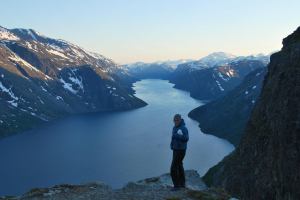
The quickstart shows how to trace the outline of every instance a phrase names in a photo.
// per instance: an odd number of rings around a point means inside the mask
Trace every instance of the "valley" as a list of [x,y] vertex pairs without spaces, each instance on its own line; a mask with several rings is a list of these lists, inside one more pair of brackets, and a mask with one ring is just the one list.
[[[223,52],[215,52],[198,59],[167,60],[150,63],[142,62],[121,65],[99,54],[90,52],[70,42],[45,36],[32,29],[8,29],[0,26],[0,157],[2,165],[0,172],[0,195],[20,195],[34,187],[43,187],[48,188],[54,185],[66,183],[79,184],[93,180],[103,180],[117,190],[127,188],[124,184],[165,173],[169,168],[172,156],[169,146],[173,114],[182,113],[190,132],[190,139],[185,165],[189,170],[197,170],[203,180],[204,188],[220,188],[234,196],[243,199],[299,199],[299,172],[297,171],[299,164],[299,56],[300,28],[282,40],[283,46],[281,50],[271,55],[260,54],[245,56],[238,56]],[[134,193],[137,185],[142,182],[134,182]],[[87,188],[84,184],[73,188]],[[100,189],[108,186],[96,184]]]

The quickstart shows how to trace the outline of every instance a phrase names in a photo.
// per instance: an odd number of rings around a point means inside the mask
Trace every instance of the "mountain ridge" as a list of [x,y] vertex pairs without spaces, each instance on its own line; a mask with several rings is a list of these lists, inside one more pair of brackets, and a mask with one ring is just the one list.
[[146,105],[145,102],[135,97],[131,84],[139,79],[130,75],[122,66],[118,65],[111,60],[97,53],[91,53],[74,44],[61,40],[53,39],[42,35],[31,29],[8,29],[1,27],[0,32],[0,125],[1,138],[2,137],[34,127],[39,124],[71,114],[79,113],[124,110],[142,107]]
[[208,67],[204,66],[195,68],[185,64],[179,65],[171,77],[170,82],[175,84],[175,88],[184,90],[189,91],[191,96],[194,98],[202,100],[209,101],[216,99],[222,96],[226,95],[226,93],[234,88],[241,83],[245,76],[252,71],[258,68],[265,67],[265,63],[259,60],[254,59],[242,59],[225,64],[221,65],[216,65],[213,67]]

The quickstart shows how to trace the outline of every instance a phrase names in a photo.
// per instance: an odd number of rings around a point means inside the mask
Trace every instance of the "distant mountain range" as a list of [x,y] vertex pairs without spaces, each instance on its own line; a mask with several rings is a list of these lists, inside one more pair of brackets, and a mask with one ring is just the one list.
[[181,59],[177,60],[173,60],[159,61],[147,63],[145,62],[137,62],[129,64],[124,65],[125,67],[132,68],[145,66],[150,65],[162,65],[170,67],[174,69],[177,68],[178,65],[181,64],[189,62],[191,62],[194,60],[190,59]]
[[131,89],[132,83],[138,80],[127,72],[122,66],[118,65],[111,60],[99,54],[87,51],[80,47],[63,40],[49,38],[31,29],[7,29],[0,26],[0,133],[0,137],[30,128],[45,121],[49,121],[68,114],[78,113],[133,109],[147,104],[134,96],[134,91]]
[[174,70],[175,69],[168,64],[164,63],[158,64],[160,63],[144,63],[140,62],[134,64],[123,66],[127,69],[128,73],[137,78],[142,79],[168,79],[166,80],[170,79],[171,75]]
[[203,65],[195,62],[178,65],[177,69],[174,71],[170,81],[175,84],[175,88],[181,89],[189,91],[192,97],[203,100],[213,100],[225,95],[229,91],[239,85],[247,74],[258,68],[265,67],[267,63],[263,60],[257,58],[247,57],[240,57],[232,59],[232,55],[225,63],[223,58],[221,62],[224,64],[218,64],[213,66]]
[[[257,68],[263,67],[267,65],[269,61],[269,56],[261,54],[246,56],[234,56],[234,55],[222,52],[216,52],[195,61],[184,60],[147,63],[141,62],[125,65],[124,66],[130,74],[140,79],[153,78],[165,79],[175,84],[174,88],[182,89],[190,92],[191,96],[198,99],[210,101],[224,95],[229,91],[239,85],[246,75]],[[170,63],[178,65],[176,66],[171,66]]]
[[195,70],[200,69],[213,67],[217,65],[221,65],[229,63],[231,61],[237,57],[238,56],[233,55],[229,53],[221,52],[215,52],[206,56],[201,58],[201,59],[185,63],[182,63],[182,66],[184,66],[190,69],[190,70],[197,69]]
[[201,59],[183,63],[179,63],[180,66],[189,69],[190,71],[197,70],[214,67],[217,66],[225,65],[231,63],[237,62],[241,60],[255,60],[262,61],[266,65],[269,61],[269,55],[260,54],[247,56],[236,56],[232,54],[223,52],[215,52],[208,55],[201,58]]

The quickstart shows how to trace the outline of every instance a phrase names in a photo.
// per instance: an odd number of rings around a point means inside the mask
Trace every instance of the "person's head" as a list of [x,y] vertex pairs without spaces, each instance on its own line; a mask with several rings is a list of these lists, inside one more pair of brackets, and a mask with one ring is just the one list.
[[176,114],[173,119],[175,126],[179,126],[181,122],[182,119],[180,114]]

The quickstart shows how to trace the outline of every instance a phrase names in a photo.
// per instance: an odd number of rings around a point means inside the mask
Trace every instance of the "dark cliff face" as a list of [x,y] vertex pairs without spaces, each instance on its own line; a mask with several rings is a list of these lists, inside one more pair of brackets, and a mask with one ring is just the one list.
[[221,97],[202,106],[196,108],[189,113],[189,117],[198,121],[201,124],[199,125],[203,133],[212,134],[225,139],[229,141],[236,146],[238,145],[241,137],[243,135],[245,126],[248,120],[252,110],[258,97],[260,93],[262,84],[267,70],[265,66],[264,68],[259,68],[248,74],[244,79],[242,83],[232,90],[227,93],[224,97]]
[[276,53],[271,56],[271,61],[268,67],[268,72],[264,81],[262,91],[258,101],[247,124],[244,135],[239,146],[233,153],[226,157],[216,166],[210,169],[204,177],[205,181],[211,185],[225,187],[229,192],[238,196],[244,199],[300,199],[300,189],[299,191],[300,180],[300,115],[299,111],[300,107],[300,26],[295,32],[283,40],[283,47],[280,52]]

